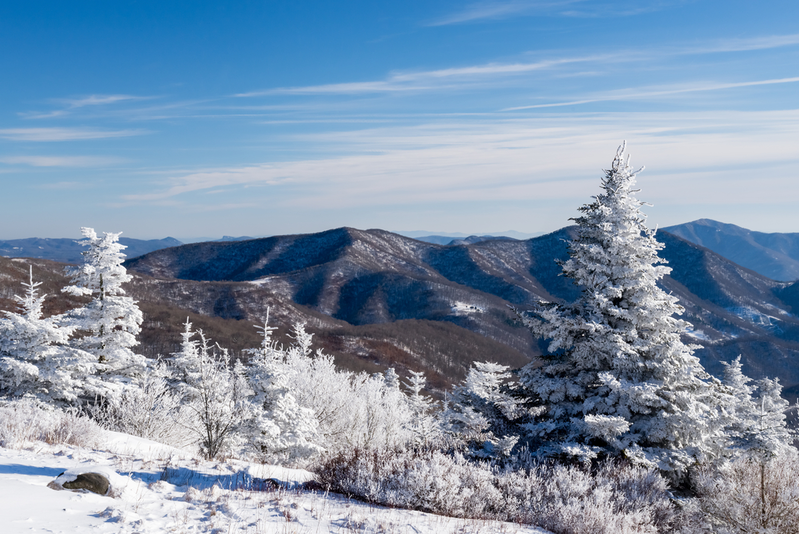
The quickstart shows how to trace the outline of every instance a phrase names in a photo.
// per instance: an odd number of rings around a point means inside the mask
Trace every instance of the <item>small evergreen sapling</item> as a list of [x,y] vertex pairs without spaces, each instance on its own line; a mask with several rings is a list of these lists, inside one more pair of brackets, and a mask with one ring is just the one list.
[[[743,374],[740,355],[735,361],[725,365],[723,382],[732,392],[735,399],[729,424],[726,429],[733,451],[743,456],[721,473],[722,480],[708,492],[716,499],[704,499],[703,504],[711,516],[722,519],[726,522],[742,525],[751,521],[765,532],[784,531],[776,528],[766,529],[783,523],[781,516],[792,518],[797,517],[796,486],[791,487],[793,504],[786,504],[782,493],[786,489],[783,483],[774,488],[774,477],[779,478],[777,471],[785,469],[784,463],[795,463],[797,452],[792,445],[794,434],[787,428],[786,413],[790,403],[781,397],[782,387],[777,379],[762,378],[750,386],[751,379]],[[720,488],[733,485],[733,499],[721,495]],[[729,506],[743,496],[749,499],[749,506]],[[700,486],[708,488],[709,484],[700,482]],[[723,480],[738,477],[745,480]]]
[[731,407],[730,420],[725,430],[733,450],[750,452],[765,460],[775,457],[792,449],[793,436],[787,425],[786,412],[789,407],[789,402],[781,397],[782,387],[777,379],[773,380],[766,378],[757,381],[751,386],[752,379],[743,374],[740,356],[728,364],[723,362],[724,368],[723,384],[730,389],[735,401]]
[[519,395],[518,385],[509,382],[511,375],[507,366],[489,362],[477,362],[470,369],[464,382],[453,390],[447,409],[442,415],[444,426],[452,437],[464,443],[472,456],[483,458],[502,458],[510,455],[522,432],[522,425],[529,423],[535,413],[525,406],[526,400]]
[[422,391],[426,385],[426,379],[423,372],[409,371],[409,380],[405,385],[410,392],[407,401],[410,411],[411,418],[407,426],[412,435],[413,444],[427,447],[440,439],[442,432],[440,422],[433,412],[437,408],[431,398],[423,395]]
[[62,316],[43,318],[42,305],[47,295],[38,295],[39,282],[33,282],[32,266],[29,272],[29,281],[23,284],[25,296],[15,296],[22,313],[4,311],[5,318],[0,321],[0,395],[12,397],[31,396],[45,403],[74,404],[83,393],[96,393],[100,386],[91,378],[95,368],[94,359],[91,354],[66,345],[75,327],[62,324]]
[[[270,335],[275,328],[268,325],[269,309],[263,327],[256,326],[264,334],[260,348],[249,350],[252,355],[249,367],[246,372],[253,395],[252,400],[252,417],[249,430],[250,441],[262,459],[274,461],[293,462],[310,458],[322,452],[323,448],[315,443],[318,439],[318,423],[312,409],[300,406],[292,393],[285,366],[285,353],[276,347]],[[305,334],[303,326],[299,325],[295,327],[296,339],[302,343],[300,351],[303,355],[310,352],[310,335]]]

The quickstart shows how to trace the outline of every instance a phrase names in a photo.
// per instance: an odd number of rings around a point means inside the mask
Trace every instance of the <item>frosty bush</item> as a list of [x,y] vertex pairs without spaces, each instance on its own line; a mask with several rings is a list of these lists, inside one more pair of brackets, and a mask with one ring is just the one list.
[[505,503],[509,510],[509,519],[519,522],[537,525],[557,533],[571,534],[616,533],[650,533],[675,531],[680,522],[679,513],[670,500],[666,480],[655,470],[609,462],[603,464],[593,473],[579,466],[554,465],[542,466],[527,473],[511,472],[497,478],[505,498]]
[[162,361],[149,366],[137,388],[127,388],[120,393],[110,395],[90,408],[91,417],[105,428],[160,442],[175,447],[182,447],[196,440],[189,430],[191,415],[187,407],[182,404],[182,395],[169,384],[170,371]]
[[309,460],[323,450],[331,452],[357,447],[368,448],[388,448],[399,447],[418,439],[433,439],[437,431],[436,425],[423,415],[430,405],[420,393],[424,380],[415,378],[417,389],[411,398],[401,391],[398,375],[391,368],[383,374],[354,373],[336,368],[332,356],[311,349],[312,335],[307,333],[303,324],[299,323],[294,326],[292,337],[295,342],[287,349],[275,346],[269,338],[270,326],[259,327],[265,335],[261,348],[252,350],[255,357],[248,373],[253,390],[256,414],[254,444],[269,457],[296,464]]
[[0,406],[0,446],[11,448],[19,448],[30,442],[41,441],[51,444],[62,444],[89,447],[96,446],[100,440],[102,431],[97,424],[74,408],[63,410],[55,409],[38,404],[30,400],[20,400],[5,403]]
[[333,490],[379,504],[409,508],[464,518],[497,519],[541,526],[558,534],[603,534],[648,533],[676,531],[680,519],[678,511],[670,502],[666,482],[656,471],[622,464],[604,464],[594,474],[578,466],[543,465],[527,471],[496,471],[484,463],[470,463],[459,455],[449,456],[435,450],[369,450],[356,449],[328,457],[317,471],[319,481]]
[[795,450],[786,452],[768,461],[756,453],[746,455],[717,471],[709,468],[698,471],[693,478],[701,515],[706,521],[706,531],[724,534],[729,533],[791,534],[799,532],[799,457]]
[[470,463],[459,455],[451,457],[433,449],[423,450],[399,450],[354,448],[328,457],[317,471],[319,481],[333,490],[371,502],[460,517],[477,518],[493,518],[498,515],[491,505],[501,500],[502,496],[493,483],[493,476],[490,470]]
[[[318,421],[319,445],[329,451],[353,447],[391,447],[412,440],[412,434],[408,428],[411,418],[405,395],[396,387],[390,386],[383,375],[370,376],[364,373],[353,373],[336,368],[332,357],[319,351],[312,355],[303,345],[295,344],[283,353],[282,364],[288,386],[300,406],[310,408]],[[295,339],[303,339],[304,328],[295,328]]]
[[213,459],[232,450],[242,442],[242,430],[251,416],[251,407],[248,397],[252,392],[247,385],[243,366],[238,362],[232,369],[227,351],[217,346],[218,351],[209,345],[209,341],[199,329],[197,333],[199,341],[193,339],[192,323],[186,320],[181,351],[175,354],[174,362],[180,382],[180,390],[190,415],[188,429],[198,441],[203,455],[208,459]]

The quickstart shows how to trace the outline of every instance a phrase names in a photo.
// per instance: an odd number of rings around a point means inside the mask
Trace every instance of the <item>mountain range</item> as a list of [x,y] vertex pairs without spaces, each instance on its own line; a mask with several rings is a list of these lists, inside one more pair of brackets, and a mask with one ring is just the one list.
[[[250,288],[260,288],[283,300],[353,326],[386,325],[409,320],[448,323],[510,348],[529,360],[540,354],[542,348],[517,321],[509,306],[523,309],[539,299],[568,301],[577,297],[579,289],[561,275],[557,260],[567,259],[567,242],[573,235],[573,226],[530,240],[486,240],[471,244],[445,246],[427,243],[384,231],[341,228],[315,234],[282,236],[238,242],[193,244],[157,251],[126,262],[129,270],[162,282],[184,280],[208,284],[229,283],[227,297],[215,297],[216,315],[252,320],[265,311],[249,298]],[[745,372],[753,377],[778,376],[786,386],[799,384],[799,318],[792,312],[799,307],[799,286],[774,281],[669,232],[660,231],[657,238],[666,246],[661,253],[673,270],[661,285],[678,297],[685,308],[684,318],[694,325],[685,337],[703,347],[697,353],[708,371],[720,375],[723,361],[730,361],[741,353]]]
[[[734,225],[706,219],[663,228],[663,230],[711,250],[742,266],[777,281],[791,281],[799,279],[799,233],[765,233],[753,231]],[[28,238],[14,240],[0,241],[0,256],[13,257],[30,257],[70,263],[80,262],[82,248],[75,239]],[[500,235],[429,235],[422,232],[408,232],[400,234],[421,241],[442,245],[457,245],[472,244],[488,240],[523,240],[534,236],[508,230]],[[171,238],[152,240],[142,240],[123,237],[119,241],[127,246],[126,255],[132,258],[160,249],[182,245],[177,239]],[[247,241],[255,238],[246,236],[235,237],[225,236],[215,241]]]
[[[160,249],[125,262],[134,278],[127,291],[139,301],[145,315],[140,350],[148,356],[166,355],[177,350],[181,325],[187,318],[237,355],[259,343],[254,324],[261,324],[269,307],[270,324],[279,327],[283,343],[289,343],[288,330],[293,321],[306,321],[319,347],[335,355],[338,363],[350,369],[374,372],[392,365],[402,374],[408,370],[425,370],[434,390],[442,391],[463,378],[471,362],[488,359],[518,368],[542,353],[543,345],[518,323],[510,305],[523,310],[539,299],[569,301],[577,297],[580,289],[562,276],[556,260],[567,259],[567,243],[575,229],[571,227],[528,240],[482,239],[445,245],[425,242],[385,231],[341,228],[315,234],[280,236],[239,241],[196,243]],[[686,340],[699,344],[698,355],[709,372],[720,375],[723,363],[741,354],[745,372],[752,377],[779,377],[793,397],[799,390],[799,283],[777,282],[669,231],[661,230],[656,234],[672,272],[661,285],[678,297],[693,328],[685,333]],[[51,313],[77,305],[59,291],[66,283],[62,264],[50,261],[0,258],[0,309],[14,309],[13,294],[19,293],[29,263],[33,263],[35,280],[43,280]]]

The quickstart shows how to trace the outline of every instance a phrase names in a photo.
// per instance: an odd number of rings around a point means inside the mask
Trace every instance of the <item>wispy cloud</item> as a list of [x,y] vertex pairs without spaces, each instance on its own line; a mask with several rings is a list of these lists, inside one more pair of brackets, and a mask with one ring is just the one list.
[[41,142],[85,140],[127,137],[146,134],[146,130],[137,129],[117,130],[105,130],[89,128],[65,128],[54,127],[50,128],[20,128],[0,129],[0,138],[15,141],[28,141]]
[[715,91],[746,87],[793,83],[799,82],[799,77],[786,78],[730,83],[713,83],[709,82],[687,86],[656,89],[631,89],[619,90],[567,101],[546,103],[506,108],[500,111],[516,111],[530,109],[550,108],[581,105],[600,102],[619,101],[624,101],[654,98],[658,97],[689,93]]
[[13,156],[9,157],[0,157],[0,163],[15,165],[26,165],[38,167],[94,167],[117,164],[126,161],[120,158],[105,157],[85,156]]
[[[260,165],[202,170],[158,181],[166,187],[124,197],[129,202],[157,203],[219,188],[267,186],[265,194],[276,208],[294,205],[309,209],[359,209],[367,207],[465,202],[512,202],[572,198],[594,189],[599,170],[622,139],[627,138],[638,163],[645,163],[650,170],[646,176],[661,176],[655,195],[645,198],[654,202],[686,195],[679,187],[698,188],[681,177],[704,172],[703,191],[719,187],[719,181],[734,176],[737,181],[744,169],[755,167],[766,169],[778,164],[799,171],[799,155],[792,141],[799,133],[799,111],[737,113],[726,112],[557,115],[529,119],[518,116],[502,120],[468,120],[401,128],[370,129],[314,135],[307,142],[327,145],[347,155],[311,160],[276,162]],[[753,185],[704,197],[702,202],[748,201],[746,197],[761,198]],[[792,172],[777,179],[785,190],[794,191]],[[249,197],[258,196],[256,191],[246,192]]]
[[483,20],[499,20],[521,14],[526,14],[562,8],[585,0],[569,0],[542,2],[538,1],[512,0],[514,1],[487,1],[470,4],[461,10],[438,19],[427,22],[426,26],[443,26]]
[[238,185],[274,185],[286,179],[280,174],[280,165],[264,165],[258,166],[231,168],[210,169],[192,173],[171,179],[172,186],[160,191],[129,195],[124,199],[136,201],[161,200],[196,191],[206,191],[217,188]]
[[750,38],[725,39],[703,44],[695,48],[688,48],[683,51],[687,53],[713,53],[734,52],[762,50],[778,48],[789,46],[799,45],[799,34],[786,34],[780,35],[763,36]]
[[[545,72],[562,77],[573,75],[564,68],[573,65],[589,65],[594,69],[613,64],[647,62],[647,68],[651,69],[668,60],[684,56],[762,50],[799,45],[799,34],[784,34],[749,38],[708,41],[691,46],[665,46],[650,49],[618,50],[603,53],[569,54],[533,61],[523,61],[504,63],[495,62],[468,66],[418,71],[389,73],[384,79],[293,87],[285,87],[235,94],[234,97],[257,97],[283,95],[360,95],[388,93],[439,91],[465,87],[511,80],[516,76],[540,72]],[[600,101],[604,99],[575,99],[574,103],[545,104],[538,107],[551,107]],[[725,88],[719,85],[709,89],[677,90],[672,94]],[[506,7],[530,3],[500,4]],[[614,97],[605,100],[618,100]]]
[[425,22],[424,26],[441,26],[485,21],[502,20],[512,17],[532,15],[540,15],[570,17],[583,17],[630,16],[662,10],[683,3],[687,0],[641,0],[605,2],[593,0],[551,0],[547,1],[535,0],[488,0],[469,4],[460,10],[440,18]]
[[525,73],[576,63],[593,62],[611,58],[612,56],[587,55],[552,59],[533,62],[497,63],[414,72],[392,73],[385,80],[282,88],[237,94],[236,97],[249,97],[275,95],[351,94],[409,91],[448,87],[450,83],[479,80]]
[[156,97],[145,97],[130,95],[123,95],[93,95],[77,98],[71,98],[53,99],[53,102],[61,104],[63,108],[47,112],[41,112],[37,111],[20,113],[19,115],[28,119],[44,119],[62,117],[70,115],[76,110],[83,108],[90,107],[106,106],[123,102],[128,102],[145,100],[149,100]]
[[113,104],[119,102],[144,100],[154,98],[129,95],[91,95],[86,97],[75,99],[64,99],[63,101],[71,108],[79,108],[87,106],[93,106]]

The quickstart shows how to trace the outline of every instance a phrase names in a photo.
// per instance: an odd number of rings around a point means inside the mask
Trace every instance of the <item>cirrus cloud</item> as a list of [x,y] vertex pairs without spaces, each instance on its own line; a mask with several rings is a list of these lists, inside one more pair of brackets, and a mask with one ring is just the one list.
[[42,128],[12,128],[0,129],[0,138],[15,141],[51,142],[66,141],[86,140],[127,137],[141,135],[148,133],[148,131],[139,129],[115,130],[106,130],[91,128],[74,128],[52,127],[46,127]]

